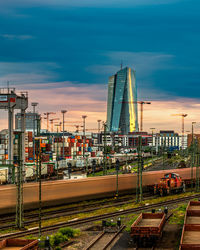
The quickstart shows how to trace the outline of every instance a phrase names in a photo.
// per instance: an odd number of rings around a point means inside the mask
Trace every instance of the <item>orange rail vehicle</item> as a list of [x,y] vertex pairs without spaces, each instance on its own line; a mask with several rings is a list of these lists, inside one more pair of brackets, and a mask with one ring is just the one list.
[[178,174],[174,173],[168,173],[164,175],[164,178],[161,178],[159,183],[154,185],[154,194],[160,194],[160,196],[161,196],[177,192],[185,192],[185,184],[181,177]]

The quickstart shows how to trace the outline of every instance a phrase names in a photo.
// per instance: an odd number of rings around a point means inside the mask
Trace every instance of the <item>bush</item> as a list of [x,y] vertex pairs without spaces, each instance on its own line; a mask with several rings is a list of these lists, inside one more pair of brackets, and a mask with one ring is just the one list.
[[58,229],[60,230],[58,232],[68,237],[69,238],[70,238],[74,237],[78,235],[80,231],[77,229],[73,229],[69,227],[65,227],[65,228]]
[[68,240],[68,237],[67,236],[62,234],[62,233],[59,232],[54,235],[50,237],[50,242],[51,246],[58,246],[59,244]]

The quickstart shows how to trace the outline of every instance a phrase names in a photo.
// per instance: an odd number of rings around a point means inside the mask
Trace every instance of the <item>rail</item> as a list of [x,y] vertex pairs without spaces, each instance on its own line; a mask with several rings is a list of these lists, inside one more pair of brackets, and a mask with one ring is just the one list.
[[[99,221],[100,220],[122,215],[127,214],[133,213],[140,212],[144,210],[149,210],[153,208],[160,207],[168,205],[171,205],[187,201],[196,198],[200,198],[200,194],[195,194],[197,195],[193,195],[176,199],[170,200],[163,202],[156,203],[129,209],[121,211],[114,212],[101,215],[98,215],[81,219],[74,220],[66,222],[62,222],[54,225],[43,227],[42,228],[42,232],[47,232],[52,231],[58,229],[62,227],[70,226],[74,226],[88,223],[89,222]],[[26,231],[2,235],[0,236],[0,240],[10,238],[14,238],[21,237],[32,234],[37,234],[38,232],[38,227],[30,229]]]
[[[120,233],[124,230],[125,226],[120,227],[117,231],[118,232],[108,232],[104,231],[102,232],[93,240],[92,241],[85,249],[84,247],[84,250],[88,250],[93,248],[96,249],[100,249],[104,250],[108,248]],[[100,248],[98,245],[100,240],[102,241],[103,238],[103,247],[102,244]],[[106,238],[106,237],[108,237],[107,241]]]

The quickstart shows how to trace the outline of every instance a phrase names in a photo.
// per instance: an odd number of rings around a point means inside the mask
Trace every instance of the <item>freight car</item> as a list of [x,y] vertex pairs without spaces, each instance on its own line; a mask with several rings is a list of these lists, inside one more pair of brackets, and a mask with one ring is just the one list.
[[[63,204],[98,198],[103,197],[108,197],[115,196],[116,192],[116,175],[109,175],[111,176],[93,177],[83,179],[73,180],[62,180],[43,182],[42,185],[42,198],[43,206],[50,206],[59,204]],[[13,185],[0,186],[0,195],[1,199],[0,206],[0,213],[6,213],[9,211],[14,211],[16,202],[16,187],[17,186]],[[38,183],[24,183],[24,203],[25,209],[33,208],[38,206]],[[137,174],[122,174],[124,175],[119,175],[118,188],[120,194],[125,193],[131,193],[135,192],[137,180]],[[143,189],[146,190],[155,185],[164,174],[169,172],[169,170],[163,170],[161,171],[152,171],[143,173]],[[184,168],[186,169],[171,170],[182,176],[184,181],[189,181],[191,173],[191,168]],[[196,176],[195,173],[195,167],[194,170],[194,176]]]
[[138,246],[145,245],[150,243],[151,245],[155,241],[161,237],[164,225],[165,225],[166,219],[166,214],[164,213],[141,213],[140,215],[134,223],[132,224],[131,229],[131,236],[137,244]]
[[187,207],[185,217],[184,224],[182,232],[181,240],[180,245],[180,250],[185,250],[200,249],[200,202],[196,201],[190,201]]

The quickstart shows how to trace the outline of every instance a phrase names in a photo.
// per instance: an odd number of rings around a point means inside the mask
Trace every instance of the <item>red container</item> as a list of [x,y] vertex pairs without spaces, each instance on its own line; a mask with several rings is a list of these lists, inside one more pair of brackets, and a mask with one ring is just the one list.
[[96,157],[95,152],[91,152],[91,157],[95,157],[95,155]]
[[28,153],[33,153],[33,148],[31,147],[28,148]]
[[53,174],[54,170],[54,168],[52,164],[48,164],[47,167],[47,173],[49,174]]

